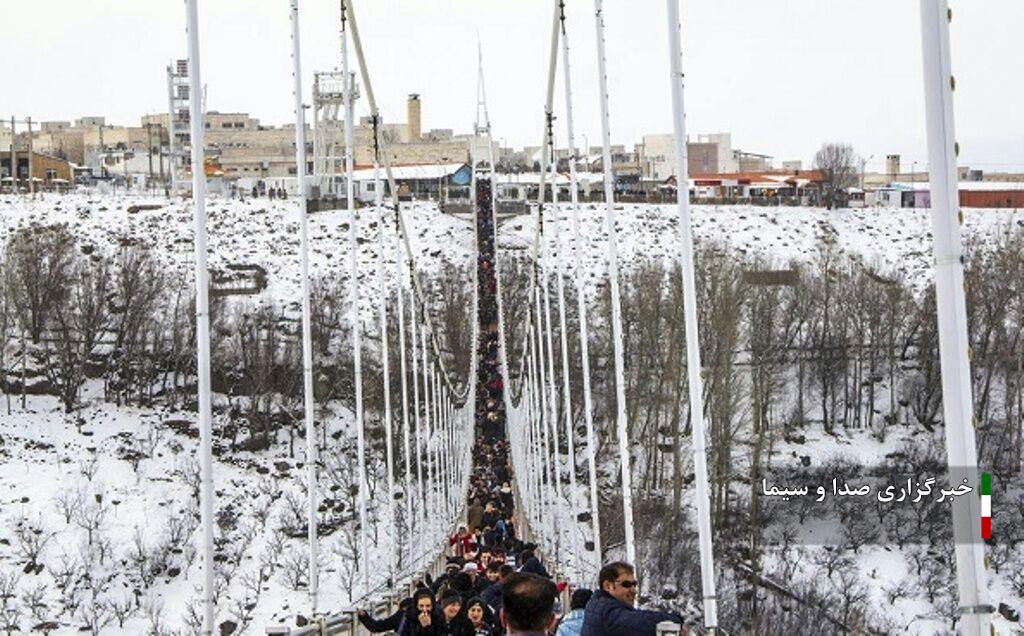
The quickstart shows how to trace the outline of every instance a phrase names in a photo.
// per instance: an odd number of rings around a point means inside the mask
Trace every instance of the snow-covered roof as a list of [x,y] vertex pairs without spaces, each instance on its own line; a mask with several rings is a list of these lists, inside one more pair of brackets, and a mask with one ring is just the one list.
[[[531,173],[505,174],[498,175],[498,184],[512,184],[535,185],[539,183],[541,174],[537,172],[529,172]],[[571,181],[568,174],[557,173],[555,182],[559,185],[568,185]],[[545,183],[550,185],[551,179],[550,174],[545,174]]]
[[[959,190],[968,191],[1013,191],[1024,190],[1024,182],[996,181],[959,181]],[[909,190],[924,191],[930,190],[930,184],[927,180],[915,182],[895,182],[880,187],[879,189]]]
[[[528,172],[530,173],[508,174],[497,174],[498,184],[529,184],[534,185],[539,184],[540,174],[536,172]],[[603,182],[603,173],[599,172],[591,172],[577,171],[577,183],[587,183],[591,184]],[[568,185],[572,182],[569,172],[558,172],[555,182],[559,185]],[[545,183],[550,185],[550,174],[545,175]]]
[[992,181],[959,181],[959,190],[982,191],[1009,191],[1024,190],[1024,182]]
[[[462,162],[457,163],[429,164],[396,166],[392,167],[392,174],[396,180],[425,179],[436,179],[451,176],[466,164]],[[372,168],[354,170],[352,178],[356,181],[366,181],[374,179],[374,172]],[[382,181],[387,178],[386,172],[382,166],[379,173]]]

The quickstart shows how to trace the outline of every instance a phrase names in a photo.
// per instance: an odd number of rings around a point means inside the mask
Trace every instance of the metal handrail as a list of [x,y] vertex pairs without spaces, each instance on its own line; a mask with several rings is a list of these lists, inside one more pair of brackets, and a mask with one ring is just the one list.
[[[356,618],[356,606],[364,604],[368,598],[380,594],[384,595],[382,599],[369,605],[374,613],[391,613],[405,595],[387,592],[407,589],[411,592],[418,575],[423,572],[429,572],[434,579],[443,571],[447,561],[447,534],[431,551],[437,550],[437,556],[423,570],[416,566],[421,558],[430,552],[425,552],[412,561],[412,565],[396,576],[394,582],[386,581],[368,591],[355,602],[353,607],[332,615],[315,617],[310,624],[301,627],[293,628],[286,625],[276,625],[268,626],[265,633],[269,636],[325,636],[345,633],[346,628],[351,636],[360,636],[373,633],[363,627]],[[451,526],[453,531],[463,522],[466,511],[465,504]]]

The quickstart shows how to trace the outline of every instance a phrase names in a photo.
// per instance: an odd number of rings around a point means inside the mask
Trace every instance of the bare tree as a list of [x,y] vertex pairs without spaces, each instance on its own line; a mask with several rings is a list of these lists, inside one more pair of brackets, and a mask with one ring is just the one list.
[[23,517],[16,522],[15,529],[15,535],[17,542],[17,549],[19,556],[26,562],[26,568],[35,569],[43,551],[55,534],[46,531],[40,523],[34,523]]
[[814,167],[822,173],[821,189],[824,201],[828,209],[842,205],[846,200],[846,189],[856,185],[858,177],[857,166],[858,158],[851,145],[842,143],[825,143],[817,152],[814,159]]
[[5,288],[19,321],[34,343],[39,343],[53,313],[63,302],[68,290],[69,275],[74,259],[74,238],[64,225],[43,226],[35,225],[17,230],[8,238],[4,255]]
[[59,491],[55,498],[55,505],[58,511],[65,520],[65,524],[70,524],[77,514],[78,510],[83,506],[84,494],[81,489],[69,488],[64,488]]
[[15,572],[6,572],[0,571],[0,626],[8,636],[20,632],[20,619],[21,609],[17,601],[17,591],[21,575]]
[[68,268],[70,279],[68,290],[54,312],[52,320],[53,344],[47,341],[45,349],[48,362],[46,370],[51,382],[58,392],[66,413],[71,413],[76,405],[79,391],[85,380],[85,366],[107,323],[108,317],[107,297],[110,285],[110,274],[106,262],[102,258],[93,260],[76,259]]

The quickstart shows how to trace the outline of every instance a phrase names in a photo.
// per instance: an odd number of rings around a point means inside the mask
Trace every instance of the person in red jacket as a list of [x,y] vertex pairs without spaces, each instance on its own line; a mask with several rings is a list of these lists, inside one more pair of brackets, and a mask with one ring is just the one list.
[[473,536],[464,524],[460,524],[457,533],[449,538],[449,545],[453,547],[453,554],[456,556],[465,556],[473,551]]

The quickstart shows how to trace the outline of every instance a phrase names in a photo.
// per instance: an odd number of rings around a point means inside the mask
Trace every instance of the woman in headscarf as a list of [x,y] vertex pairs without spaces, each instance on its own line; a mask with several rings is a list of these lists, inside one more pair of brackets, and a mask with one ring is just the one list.
[[473,634],[476,636],[496,636],[497,633],[493,613],[488,605],[480,597],[475,597],[467,603],[466,610],[466,615],[474,630]]

